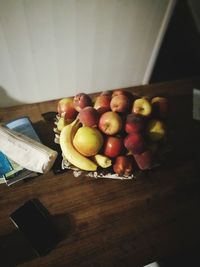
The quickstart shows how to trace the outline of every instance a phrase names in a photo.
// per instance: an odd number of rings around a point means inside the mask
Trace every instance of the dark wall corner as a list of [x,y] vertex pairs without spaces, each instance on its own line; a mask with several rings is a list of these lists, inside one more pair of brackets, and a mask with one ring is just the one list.
[[150,83],[181,79],[196,76],[200,76],[200,34],[195,23],[190,9],[188,4],[186,0],[179,0],[176,5],[162,44],[150,79]]

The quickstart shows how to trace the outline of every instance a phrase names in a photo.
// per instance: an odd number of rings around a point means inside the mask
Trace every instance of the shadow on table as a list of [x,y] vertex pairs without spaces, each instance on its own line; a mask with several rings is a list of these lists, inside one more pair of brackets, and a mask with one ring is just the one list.
[[186,251],[182,253],[177,254],[167,259],[162,260],[157,262],[159,267],[186,267],[199,266],[199,253],[198,248],[194,248],[191,250]]
[[[17,229],[9,234],[4,236],[0,236],[0,258],[1,266],[6,267],[10,267],[18,265],[34,259],[40,256],[38,256],[38,255],[31,245],[28,239],[23,235],[21,231]],[[72,222],[72,218],[67,214],[59,214],[51,217],[52,222],[56,228],[58,235],[58,241],[54,248],[50,251],[47,253],[51,253],[59,244],[61,242],[66,238],[73,229],[72,227],[73,223]]]

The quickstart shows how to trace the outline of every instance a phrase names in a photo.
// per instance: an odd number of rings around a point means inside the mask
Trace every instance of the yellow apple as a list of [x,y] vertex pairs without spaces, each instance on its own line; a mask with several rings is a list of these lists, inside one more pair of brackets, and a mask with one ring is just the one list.
[[93,156],[97,154],[101,148],[103,144],[103,137],[99,130],[95,128],[86,126],[82,126],[84,127],[79,128],[74,137],[73,142],[74,147],[82,154],[85,156]]
[[164,137],[166,133],[166,128],[164,122],[161,121],[156,119],[151,119],[153,120],[150,120],[147,126],[147,133],[151,140],[154,141],[159,141],[164,138]]
[[132,113],[144,116],[150,116],[150,115],[152,111],[152,107],[150,102],[145,98],[138,98],[140,99],[136,99],[133,104]]

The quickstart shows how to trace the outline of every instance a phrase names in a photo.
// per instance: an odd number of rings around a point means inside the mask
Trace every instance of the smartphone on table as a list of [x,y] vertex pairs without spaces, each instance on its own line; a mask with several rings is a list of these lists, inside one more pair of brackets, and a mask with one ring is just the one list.
[[51,250],[55,247],[59,240],[59,236],[55,226],[54,225],[51,216],[45,207],[36,199],[31,199],[24,204],[11,214],[10,218],[15,225],[23,234],[28,240],[31,244],[34,249],[39,256],[45,255]]

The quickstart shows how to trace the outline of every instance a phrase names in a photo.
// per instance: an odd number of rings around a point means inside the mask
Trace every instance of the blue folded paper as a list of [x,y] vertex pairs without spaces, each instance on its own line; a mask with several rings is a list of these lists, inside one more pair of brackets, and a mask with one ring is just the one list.
[[0,176],[2,176],[8,172],[12,170],[12,167],[7,157],[1,152],[0,153]]

